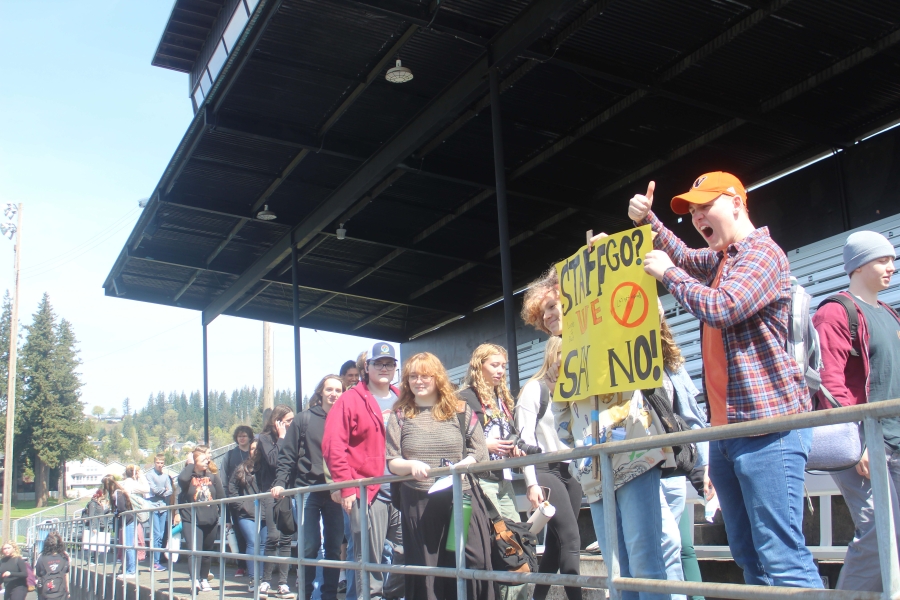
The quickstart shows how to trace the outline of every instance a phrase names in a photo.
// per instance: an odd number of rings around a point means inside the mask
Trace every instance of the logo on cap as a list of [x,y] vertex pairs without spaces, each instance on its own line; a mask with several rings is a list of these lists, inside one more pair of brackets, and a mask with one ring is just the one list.
[[381,352],[382,352],[386,353],[390,351],[390,348],[385,344],[384,343],[381,347]]
[[699,188],[702,184],[707,178],[706,174],[705,175],[700,177],[693,183],[693,188]]

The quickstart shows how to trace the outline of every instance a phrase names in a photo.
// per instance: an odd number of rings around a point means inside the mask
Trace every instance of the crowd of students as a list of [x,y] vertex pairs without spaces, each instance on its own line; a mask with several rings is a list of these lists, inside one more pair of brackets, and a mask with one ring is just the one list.
[[[554,402],[552,397],[559,369],[563,319],[556,271],[552,268],[529,287],[523,301],[522,320],[549,336],[542,365],[514,399],[506,383],[507,349],[483,343],[472,354],[464,385],[457,390],[437,356],[424,351],[408,358],[401,369],[394,346],[382,341],[319,382],[307,408],[296,416],[291,406],[275,406],[258,437],[248,426],[237,427],[221,481],[206,449],[197,449],[177,479],[181,503],[231,497],[229,519],[250,559],[238,574],[260,573],[253,556],[289,556],[291,539],[276,526],[277,503],[286,489],[395,474],[413,477],[399,485],[356,487],[305,495],[303,556],[361,560],[364,536],[370,560],[428,567],[454,566],[451,489],[434,490],[433,468],[496,461],[496,468],[464,479],[465,514],[470,515],[464,550],[468,568],[491,570],[488,507],[517,522],[521,519],[505,458],[594,444],[590,401]],[[658,390],[610,394],[601,399],[621,417],[600,433],[600,442],[662,432],[646,400],[656,393],[692,428],[739,423],[827,408],[810,395],[801,369],[785,349],[791,294],[789,262],[767,231],[750,222],[746,190],[733,174],[705,173],[670,203],[675,214],[688,214],[709,248],[690,249],[651,212],[655,185],[630,200],[628,214],[636,225],[650,225],[655,235],[643,265],[700,324],[706,409],[702,407],[660,306],[664,382]],[[692,473],[671,478],[672,448],[614,456],[619,562],[623,577],[700,581],[700,573],[691,543],[692,512],[684,509],[688,484],[706,498],[718,497],[732,555],[748,584],[817,588],[823,585],[802,534],[804,471],[813,438],[807,429],[701,443]],[[850,279],[844,309],[830,302],[814,315],[823,350],[822,382],[842,406],[900,398],[900,317],[877,297],[894,274],[894,246],[879,233],[863,231],[850,235],[844,247],[845,270]],[[548,502],[556,511],[547,526],[539,572],[579,574],[582,544],[577,517],[586,496],[601,552],[607,552],[602,487],[589,460],[544,463],[523,468],[528,503],[534,510]],[[882,591],[867,452],[855,467],[833,475],[849,506],[856,528],[837,587],[852,590]],[[389,575],[375,571],[368,578],[370,598],[456,599],[456,580],[428,575]],[[158,460],[144,487],[134,471],[120,484],[106,477],[100,494],[115,513],[131,509],[136,495],[158,507],[170,502],[174,488]],[[465,581],[469,600],[544,600],[550,587]],[[218,506],[200,506],[177,515],[198,550],[211,550],[218,535]],[[900,419],[883,420],[895,522],[900,516],[895,489],[900,482]],[[311,599],[317,580],[322,600],[336,600],[343,576],[338,569],[306,567],[304,596]],[[259,595],[291,596],[286,564],[264,563]],[[7,588],[15,590],[20,571],[9,544],[3,546],[0,573]],[[196,589],[208,591],[209,557],[194,563]],[[363,583],[359,571],[346,576],[346,598],[357,598]],[[131,546],[137,524],[128,516],[121,527],[123,543]],[[625,591],[625,600],[669,598],[667,594]],[[158,511],[153,535],[164,532],[166,511]],[[125,577],[134,572],[133,550],[125,551]],[[368,536],[360,535],[361,510],[367,512]],[[581,599],[580,587],[565,588],[569,600]],[[241,497],[269,492],[259,505]]]

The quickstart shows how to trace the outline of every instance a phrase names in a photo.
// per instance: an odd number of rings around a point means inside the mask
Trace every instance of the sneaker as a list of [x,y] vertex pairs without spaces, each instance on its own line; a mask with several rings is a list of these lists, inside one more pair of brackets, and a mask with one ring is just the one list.
[[254,591],[254,584],[251,580],[248,585],[248,592],[252,594]]
[[135,573],[124,573],[126,574],[121,574],[117,575],[117,580],[122,581],[123,581],[127,578],[128,579],[134,579],[135,577]]
[[278,596],[282,598],[293,598],[293,594],[292,594],[288,585],[286,584],[280,584],[278,590]]
[[337,589],[337,594],[346,593],[347,589],[347,583],[346,579],[345,580],[341,580],[338,582]]
[[237,577],[243,577],[247,575],[246,571],[241,568],[239,568],[235,571],[234,576]]
[[158,572],[162,572],[168,570],[160,564],[158,563],[157,563],[153,565],[153,571]]
[[259,593],[260,597],[267,597],[269,593],[270,588],[270,584],[267,582],[261,582],[259,586]]
[[200,591],[204,592],[208,592],[213,590],[210,584],[207,579],[202,579],[199,583],[199,587]]

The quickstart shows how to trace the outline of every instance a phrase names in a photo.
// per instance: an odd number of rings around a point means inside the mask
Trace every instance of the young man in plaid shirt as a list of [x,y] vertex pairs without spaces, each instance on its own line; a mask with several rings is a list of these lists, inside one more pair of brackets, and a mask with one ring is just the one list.
[[[689,191],[672,199],[671,208],[677,214],[690,214],[694,226],[707,242],[709,249],[690,249],[651,212],[655,184],[651,181],[646,194],[632,197],[628,215],[639,225],[650,224],[655,233],[654,248],[644,259],[644,270],[663,283],[676,300],[701,322],[701,343],[705,386],[712,426],[805,412],[811,409],[808,390],[798,365],[785,351],[790,301],[789,261],[765,228],[756,229],[749,218],[744,187],[735,176],[720,171],[699,176]],[[731,551],[748,584],[819,588],[822,584],[802,532],[804,471],[812,437],[811,430],[807,429],[711,442],[709,475],[719,497]]]

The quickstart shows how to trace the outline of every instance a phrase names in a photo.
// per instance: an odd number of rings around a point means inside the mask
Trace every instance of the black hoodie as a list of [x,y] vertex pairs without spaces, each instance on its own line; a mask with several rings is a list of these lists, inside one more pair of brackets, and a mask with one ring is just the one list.
[[[315,485],[327,483],[322,448],[322,443],[325,426],[326,412],[321,406],[315,406],[297,415],[287,432],[278,457],[276,477],[273,485],[288,488]],[[305,436],[300,434],[306,422]]]
[[[181,492],[179,503],[198,502],[221,499],[226,497],[221,481],[218,475],[207,470],[200,474],[194,473],[194,464],[187,464],[177,478]],[[198,505],[194,510],[196,517],[196,524],[201,527],[218,523],[219,513],[219,505]],[[191,522],[191,508],[182,508],[181,512],[182,522]]]

